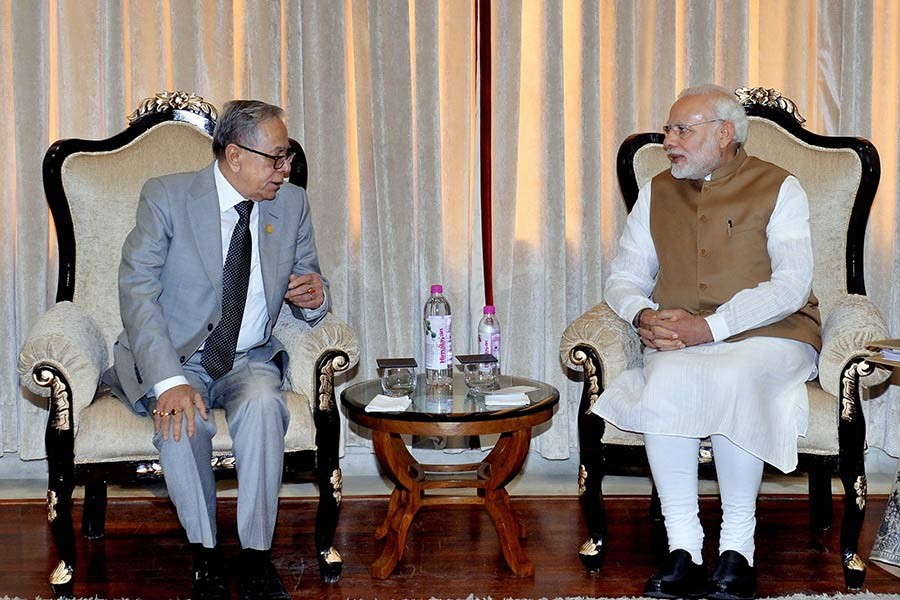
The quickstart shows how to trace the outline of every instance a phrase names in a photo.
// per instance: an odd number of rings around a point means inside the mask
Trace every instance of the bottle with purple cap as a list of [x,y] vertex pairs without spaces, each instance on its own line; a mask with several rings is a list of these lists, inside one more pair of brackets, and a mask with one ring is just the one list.
[[498,361],[497,365],[499,366],[500,356],[500,325],[495,313],[496,313],[494,305],[486,305],[483,310],[483,315],[477,326],[478,346],[478,352],[481,354],[490,354],[496,357]]
[[426,383],[430,385],[448,385],[452,384],[453,366],[452,333],[451,329],[452,322],[451,311],[449,303],[443,295],[442,285],[431,285],[431,294],[424,307],[425,358],[425,373]]

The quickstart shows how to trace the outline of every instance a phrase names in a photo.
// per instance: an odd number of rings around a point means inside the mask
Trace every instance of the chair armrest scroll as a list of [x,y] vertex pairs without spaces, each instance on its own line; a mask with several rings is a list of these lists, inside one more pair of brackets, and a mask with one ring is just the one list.
[[49,396],[51,392],[47,369],[56,370],[71,386],[73,416],[77,419],[78,413],[92,401],[102,374],[109,362],[107,343],[93,318],[82,307],[67,301],[54,304],[47,312],[40,316],[25,341],[18,358],[18,371],[21,383],[32,392],[41,396]]
[[[879,311],[867,297],[859,295],[847,295],[832,308],[823,326],[823,345],[818,364],[820,385],[828,393],[840,397],[840,379],[844,369],[853,358],[874,354],[865,347],[871,341],[888,337],[887,326]],[[877,368],[866,383],[870,385],[878,383],[877,379],[884,379],[888,374]]]
[[595,352],[601,364],[602,384],[604,390],[610,381],[622,371],[640,365],[642,360],[641,348],[639,338],[630,325],[624,321],[605,304],[601,303],[588,310],[569,325],[562,334],[559,349],[561,363],[578,367],[583,361],[577,355],[579,346],[587,346]]
[[317,371],[317,365],[321,357],[328,353],[335,354],[333,367],[336,372],[347,370],[356,365],[359,357],[358,341],[355,333],[349,325],[329,312],[314,328],[296,318],[286,309],[278,320],[274,333],[285,347],[290,358],[288,371],[286,375],[286,383],[289,388],[304,395],[311,400],[315,398]]

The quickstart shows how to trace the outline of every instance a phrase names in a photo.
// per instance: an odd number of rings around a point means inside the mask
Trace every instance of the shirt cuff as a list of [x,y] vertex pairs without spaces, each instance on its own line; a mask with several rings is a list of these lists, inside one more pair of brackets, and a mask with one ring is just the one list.
[[731,336],[730,331],[725,319],[722,315],[714,313],[705,317],[706,322],[710,329],[714,342],[719,342]]
[[327,303],[328,295],[328,291],[323,288],[323,297],[321,305],[314,309],[308,309],[303,307],[299,307],[305,320],[309,321],[313,321],[322,315],[327,311],[328,301]]
[[153,391],[156,398],[159,398],[162,394],[170,389],[179,385],[190,385],[184,376],[177,375],[163,380],[153,385]]
[[631,314],[630,320],[628,321],[633,330],[637,331],[635,324],[635,320],[640,312],[645,309],[658,310],[658,305],[651,303],[648,299],[639,302],[633,307],[629,307],[629,310],[624,314]]

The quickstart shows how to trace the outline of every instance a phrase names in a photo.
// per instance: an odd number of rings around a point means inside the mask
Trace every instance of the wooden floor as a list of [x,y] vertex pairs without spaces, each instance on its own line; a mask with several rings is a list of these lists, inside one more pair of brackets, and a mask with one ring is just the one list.
[[[611,522],[608,561],[600,575],[585,574],[576,553],[586,534],[575,497],[514,498],[513,506],[527,522],[528,536],[523,547],[536,566],[536,575],[522,579],[514,577],[505,564],[490,518],[479,508],[467,507],[422,510],[412,527],[405,554],[392,577],[384,581],[370,578],[368,567],[379,554],[381,545],[372,534],[386,512],[387,498],[346,497],[343,504],[336,544],[345,561],[343,576],[338,584],[321,584],[311,541],[315,501],[301,498],[283,499],[273,551],[275,565],[295,598],[371,599],[406,598],[464,598],[473,593],[476,598],[555,598],[563,596],[639,596],[664,547],[660,529],[648,523],[648,497],[612,497],[607,502]],[[106,539],[92,542],[80,539],[75,594],[81,598],[185,598],[189,595],[191,560],[172,506],[165,498],[125,499],[110,499]],[[806,497],[770,496],[760,498],[757,538],[758,591],[761,597],[799,593],[835,593],[844,590],[838,552],[838,526],[819,540],[812,540],[807,528]],[[0,596],[48,597],[47,577],[56,562],[42,501],[0,501]],[[236,554],[235,500],[224,499],[219,502],[220,537],[229,558]],[[717,552],[718,499],[703,497],[701,513],[708,538],[704,554],[711,560]],[[886,500],[885,496],[871,496],[860,547],[864,558],[869,552]],[[865,587],[872,592],[900,592],[900,580],[870,563]],[[835,501],[835,516],[839,520],[842,507]],[[76,508],[76,523],[80,523],[80,503]]]

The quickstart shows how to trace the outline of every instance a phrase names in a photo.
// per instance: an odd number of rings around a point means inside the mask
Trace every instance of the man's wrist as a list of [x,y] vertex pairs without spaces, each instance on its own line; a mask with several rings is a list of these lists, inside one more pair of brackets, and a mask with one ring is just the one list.
[[632,326],[636,329],[640,328],[640,324],[641,314],[645,311],[650,309],[646,307],[639,310],[636,314],[632,321]]
[[179,385],[188,385],[189,383],[185,376],[174,376],[163,380],[153,385],[154,397],[159,398],[164,393],[170,389]]

